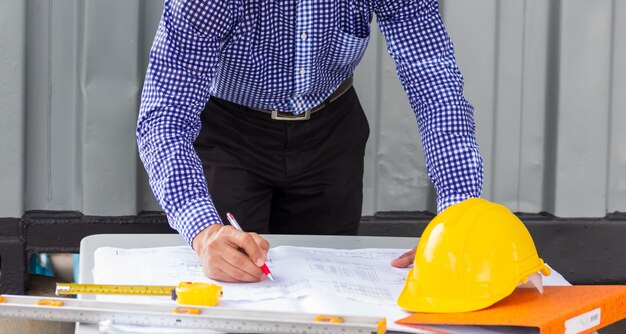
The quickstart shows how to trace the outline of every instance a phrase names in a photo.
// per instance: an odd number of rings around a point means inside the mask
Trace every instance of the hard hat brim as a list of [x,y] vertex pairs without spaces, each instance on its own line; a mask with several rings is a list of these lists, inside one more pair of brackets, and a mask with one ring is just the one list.
[[506,291],[500,296],[492,296],[482,299],[469,299],[465,298],[461,300],[457,298],[443,298],[429,297],[425,296],[420,292],[420,288],[414,280],[408,278],[413,274],[409,271],[405,285],[397,300],[398,305],[403,309],[410,312],[431,313],[456,313],[476,311],[490,306],[509,295],[514,291],[515,287],[514,285],[510,291]]
[[[487,298],[465,298],[461,299],[457,298],[442,298],[425,296],[416,280],[412,278],[414,267],[408,272],[404,287],[399,296],[397,302],[400,307],[405,310],[410,312],[431,313],[452,313],[471,312],[486,308],[509,296],[517,288],[517,284],[507,284],[512,288],[502,291],[497,295],[491,295]],[[550,275],[550,268],[540,259],[537,260],[536,266],[521,275],[516,281],[519,282],[523,279],[534,273],[540,272],[545,275]]]

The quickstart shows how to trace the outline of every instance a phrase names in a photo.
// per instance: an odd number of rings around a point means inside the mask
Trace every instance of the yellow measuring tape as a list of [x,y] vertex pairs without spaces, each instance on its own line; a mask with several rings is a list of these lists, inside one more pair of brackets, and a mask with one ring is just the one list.
[[219,300],[223,295],[222,286],[208,283],[198,282],[182,282],[175,286],[126,285],[79,284],[75,283],[56,283],[56,295],[98,294],[137,295],[162,296],[170,296],[180,304],[191,305],[214,306],[218,304]]

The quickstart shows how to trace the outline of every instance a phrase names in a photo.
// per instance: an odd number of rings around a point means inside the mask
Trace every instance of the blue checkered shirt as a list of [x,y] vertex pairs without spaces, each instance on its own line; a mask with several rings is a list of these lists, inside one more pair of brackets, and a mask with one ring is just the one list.
[[210,96],[214,96],[256,109],[277,110],[299,114],[320,104],[354,71],[368,44],[372,18],[376,13],[378,27],[386,38],[388,50],[397,65],[397,73],[416,116],[429,173],[438,195],[438,211],[467,198],[480,196],[483,177],[482,162],[475,136],[473,108],[463,96],[463,79],[455,63],[453,47],[442,22],[436,0],[283,0],[270,1],[254,0],[166,0],[163,13],[150,54],[150,59],[142,95],[137,130],[139,154],[148,173],[151,186],[171,225],[190,243],[199,232],[209,225],[221,222],[209,194],[201,163],[192,145],[200,130],[201,124],[199,116]]

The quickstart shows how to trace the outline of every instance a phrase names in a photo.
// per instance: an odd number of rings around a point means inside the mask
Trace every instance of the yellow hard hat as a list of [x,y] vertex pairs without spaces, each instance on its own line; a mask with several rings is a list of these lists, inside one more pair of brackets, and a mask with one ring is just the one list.
[[550,270],[538,256],[532,237],[522,222],[504,206],[476,197],[451,206],[438,215],[428,224],[418,244],[415,255],[414,266],[408,273],[404,288],[398,299],[398,303],[401,308],[413,312],[449,313],[454,312],[467,312],[485,308],[510,295],[521,281],[525,283],[529,276],[540,271],[545,275],[550,275]]

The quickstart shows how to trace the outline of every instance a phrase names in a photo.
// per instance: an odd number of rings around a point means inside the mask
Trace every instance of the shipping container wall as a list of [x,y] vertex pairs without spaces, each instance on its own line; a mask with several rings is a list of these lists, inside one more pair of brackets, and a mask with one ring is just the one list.
[[[478,141],[485,161],[484,197],[507,205],[511,210],[534,213],[545,211],[561,217],[599,217],[614,211],[626,211],[626,15],[626,0],[554,0],[548,1],[440,0],[440,10],[455,46],[457,60],[465,79],[465,95],[475,108]],[[145,210],[159,210],[137,155],[134,130],[148,54],[163,6],[162,0],[1,0],[0,9],[0,217],[21,217],[26,210],[74,210],[93,215],[132,215]],[[380,33],[374,26],[369,48],[355,75],[355,85],[370,122],[371,133],[367,148],[363,215],[384,211],[435,210],[435,194],[427,175],[416,123]]]

